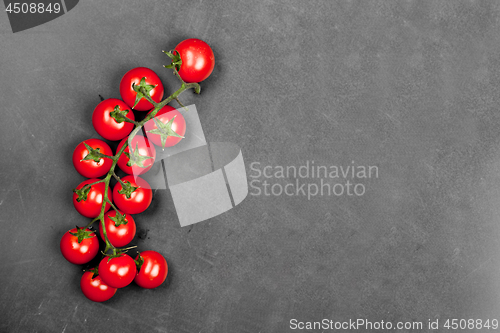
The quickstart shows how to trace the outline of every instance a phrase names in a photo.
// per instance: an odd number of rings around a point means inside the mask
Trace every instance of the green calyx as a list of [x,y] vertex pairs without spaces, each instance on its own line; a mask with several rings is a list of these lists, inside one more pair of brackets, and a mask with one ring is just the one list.
[[119,214],[117,213],[115,217],[111,216],[108,215],[109,218],[115,223],[115,227],[117,227],[123,224],[124,225],[126,225],[128,222],[126,218],[126,214]]
[[144,90],[149,96],[149,92],[157,86],[155,85],[150,85],[146,84],[146,79],[147,78],[143,77],[140,82],[139,85],[135,85],[133,82],[132,86],[133,90],[137,93],[135,103],[133,106],[134,109],[141,99],[145,97],[145,96],[141,88],[144,88]]
[[132,149],[132,147],[130,147],[130,151],[133,153],[128,153],[126,152],[124,153],[129,159],[128,163],[127,161],[127,166],[131,167],[132,165],[136,165],[142,168],[143,168],[147,167],[143,164],[144,161],[153,158],[150,156],[144,156],[139,154],[138,142],[136,145],[135,149]]
[[100,148],[95,149],[91,147],[86,143],[84,141],[84,144],[88,151],[89,153],[80,161],[88,160],[92,160],[97,163],[99,163],[102,158],[102,154],[100,152]]
[[137,272],[139,272],[144,262],[144,260],[138,251],[138,259],[136,260],[134,260],[136,264],[137,268]]
[[80,202],[81,200],[86,201],[87,199],[88,193],[90,192],[91,186],[84,186],[83,188],[79,189],[73,189],[73,192],[77,194],[78,197],[76,198],[77,202]]
[[95,237],[95,234],[93,234],[93,231],[86,230],[86,228],[79,228],[77,225],[76,227],[77,231],[76,233],[70,232],[69,233],[74,236],[77,237],[78,241],[78,243],[80,243],[85,239]]
[[120,257],[122,253],[119,249],[116,249],[116,253],[111,254],[103,253],[104,256],[108,257],[107,263],[108,261],[108,264],[110,260],[114,258]]
[[123,194],[126,195],[127,199],[130,199],[131,195],[135,190],[139,188],[140,187],[136,187],[132,186],[130,182],[126,181],[124,182],[125,186],[122,186],[122,189],[118,191],[119,194]]
[[[117,105],[114,107],[114,111],[110,112],[110,116],[118,123],[122,123],[122,122],[126,121],[126,115],[131,111],[129,110],[120,110],[119,105]],[[136,103],[137,105],[137,100]]]
[[164,53],[170,58],[172,62],[168,65],[164,65],[165,68],[174,68],[174,65],[177,71],[179,70],[181,65],[182,65],[182,61],[180,57],[180,55],[176,50],[173,50],[169,51],[161,51]]
[[147,132],[147,133],[156,134],[160,135],[162,148],[164,149],[166,145],[166,141],[169,136],[176,137],[184,138],[184,137],[175,132],[172,128],[172,126],[176,116],[175,116],[166,123],[159,121],[155,118],[153,118],[153,120],[158,128],[148,131]]

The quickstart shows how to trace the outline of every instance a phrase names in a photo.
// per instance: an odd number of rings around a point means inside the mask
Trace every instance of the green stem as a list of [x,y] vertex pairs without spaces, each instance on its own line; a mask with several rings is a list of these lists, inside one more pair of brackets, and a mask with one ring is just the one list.
[[175,99],[180,106],[186,110],[184,111],[189,111],[189,109],[185,106],[183,104],[179,99],[180,98],[177,98]]
[[123,182],[119,176],[118,177],[114,171],[113,172],[113,177],[123,186],[121,187],[125,187],[126,186],[124,182]]
[[137,125],[140,123],[136,121],[128,118],[125,118],[124,122],[128,122],[133,124],[137,126]]
[[115,156],[111,156],[103,154],[99,152],[95,154],[97,154],[97,156],[104,158],[113,159],[114,157]]
[[104,182],[104,179],[101,179],[97,181],[89,184],[87,184],[80,189],[81,190],[92,186],[99,183]]
[[99,216],[95,218],[85,227],[88,228],[94,223],[98,220],[99,220]]
[[113,202],[107,199],[106,200],[116,212],[116,214],[121,214],[121,213],[116,207],[113,203]]

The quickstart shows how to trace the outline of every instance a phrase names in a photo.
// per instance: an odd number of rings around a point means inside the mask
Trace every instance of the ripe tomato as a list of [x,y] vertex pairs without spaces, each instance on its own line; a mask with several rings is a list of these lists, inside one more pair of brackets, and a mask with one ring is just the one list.
[[114,201],[118,209],[128,214],[137,214],[141,213],[147,209],[151,203],[152,199],[152,191],[150,185],[143,179],[139,177],[135,177],[131,175],[122,178],[123,183],[130,183],[131,186],[138,187],[135,191],[131,193],[128,199],[126,194],[119,193],[119,191],[122,191],[122,185],[118,182],[115,186],[113,190],[113,195]]
[[167,262],[163,256],[159,253],[155,251],[145,251],[140,253],[140,256],[138,255],[135,260],[140,260],[141,256],[143,261],[139,270],[134,280],[136,284],[143,288],[150,289],[155,288],[161,285],[165,280],[167,276],[168,270]]
[[[89,218],[95,218],[100,214],[104,196],[105,186],[104,182],[100,182],[91,186],[89,191],[85,199],[80,199],[76,191],[73,195],[73,203],[77,211],[82,215]],[[77,186],[76,190],[82,189],[85,185],[93,183],[100,180],[98,179],[88,179]],[[108,190],[108,199],[112,202],[112,196],[110,187]],[[104,211],[107,212],[111,207],[109,203],[106,203]]]
[[80,282],[80,286],[83,293],[87,298],[95,302],[102,302],[110,299],[115,294],[117,289],[109,286],[103,282],[100,275],[95,276],[93,268],[92,270],[86,271],[83,275]]
[[[136,233],[136,225],[134,220],[130,214],[126,214],[124,222],[119,215],[118,219],[115,209],[104,215],[104,222],[108,239],[114,247],[123,247],[130,243],[133,239]],[[105,240],[104,234],[102,228],[100,228],[100,235],[103,240]],[[119,213],[123,216],[123,212]]]
[[[137,86],[141,85],[145,87],[152,99],[154,101],[158,103],[162,100],[164,92],[164,88],[160,79],[155,72],[148,68],[144,67],[137,67],[127,72],[120,81],[120,94],[123,101],[135,110],[140,111],[146,111],[152,109],[153,105],[139,92],[139,101],[137,101],[138,94],[134,89],[133,85]],[[141,82],[142,78],[146,79]]]
[[[130,107],[121,100],[110,98],[99,103],[93,112],[92,119],[93,126],[99,135],[108,140],[116,141],[122,139],[130,133],[134,129],[134,124],[124,121],[118,122],[112,117],[111,113],[117,111],[122,113],[120,114],[131,120],[135,120],[135,117]],[[129,111],[124,115],[127,110]]]
[[123,253],[118,257],[111,258],[109,257],[104,257],[101,261],[98,267],[99,275],[104,283],[111,287],[118,288],[122,288],[130,284],[134,279],[137,271],[135,261],[128,255]]
[[206,79],[212,72],[214,68],[215,62],[213,51],[207,43],[198,39],[192,38],[183,41],[176,46],[174,53],[177,51],[182,62],[178,71],[179,74],[184,81],[188,83],[196,82],[200,82]]
[[[164,148],[173,146],[180,142],[184,136],[186,131],[186,123],[184,118],[178,110],[168,105],[159,110],[155,117],[144,124],[144,128],[148,139],[156,145]],[[160,126],[163,129],[158,129],[155,119],[159,122],[161,122]]]
[[[144,173],[150,170],[154,163],[156,156],[156,151],[154,146],[150,143],[148,139],[140,135],[135,135],[129,143],[120,157],[117,163],[121,170],[128,174],[134,175],[136,176]],[[117,150],[118,152],[128,139],[130,137],[127,137],[122,140],[118,146]],[[131,166],[126,165],[131,159],[125,154],[129,154],[132,158]],[[132,154],[130,151],[130,146],[132,146]]]
[[89,145],[92,148],[99,151],[101,153],[110,156],[114,155],[112,151],[108,144],[101,140],[97,139],[89,139],[80,143],[75,149],[73,153],[72,161],[75,168],[82,176],[89,178],[97,178],[102,176],[106,174],[110,169],[112,164],[112,160],[107,158],[100,158],[97,163],[94,159],[82,160],[89,155],[89,151],[86,147],[85,144]]
[[60,242],[60,249],[65,259],[74,264],[84,264],[92,260],[98,252],[99,248],[99,242],[94,232],[90,229],[78,228],[73,228],[64,234]]

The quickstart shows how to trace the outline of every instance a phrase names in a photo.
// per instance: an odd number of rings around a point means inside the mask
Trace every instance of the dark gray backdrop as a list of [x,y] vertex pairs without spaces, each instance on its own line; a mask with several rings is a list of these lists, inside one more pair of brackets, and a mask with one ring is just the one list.
[[[5,12],[0,14],[1,123],[0,198],[1,229],[0,292],[0,332],[291,332],[289,321],[294,318],[301,321],[335,320],[416,321],[440,320],[441,328],[447,318],[499,319],[500,291],[500,111],[500,4],[493,1],[247,1],[82,1],[71,12],[36,28],[12,34]],[[71,189],[84,180],[73,168],[70,157],[75,146],[84,139],[98,136],[91,124],[91,112],[99,101],[98,95],[119,98],[118,86],[121,76],[132,67],[145,66],[158,72],[169,93],[179,85],[169,71],[162,68],[168,58],[160,52],[191,36],[205,40],[215,49],[216,70],[202,85],[202,95],[183,94],[183,102],[197,105],[207,140],[237,143],[241,147],[249,175],[251,162],[274,166],[301,165],[310,160],[322,165],[378,165],[379,178],[364,181],[367,193],[360,197],[249,196],[242,204],[222,215],[191,227],[180,228],[169,192],[157,190],[151,209],[135,218],[142,236],[134,241],[141,250],[152,249],[166,255],[170,271],[166,283],[156,290],[143,290],[134,285],[119,291],[109,302],[99,304],[88,301],[79,290],[80,268],[65,261],[59,250],[59,239],[68,228],[88,222],[73,209]],[[272,180],[283,185],[296,180]]]

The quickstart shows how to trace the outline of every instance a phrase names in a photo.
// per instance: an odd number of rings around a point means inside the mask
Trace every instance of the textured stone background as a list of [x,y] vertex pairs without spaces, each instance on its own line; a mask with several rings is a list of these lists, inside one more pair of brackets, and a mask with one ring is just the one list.
[[[1,108],[0,215],[2,226],[0,234],[0,332],[290,332],[289,319],[312,321],[327,318],[339,321],[362,318],[374,321],[423,321],[452,318],[498,318],[500,311],[500,111],[500,3],[494,1],[198,1],[163,1],[87,0],[56,20],[13,35],[5,13],[0,14],[0,104]],[[241,146],[249,174],[252,161],[267,165],[298,165],[314,160],[316,165],[378,165],[380,178],[366,181],[366,194],[361,197],[331,197],[250,196],[234,210],[192,227],[180,228],[169,192],[157,190],[151,209],[135,218],[143,237],[135,240],[140,249],[154,249],[166,255],[170,270],[167,283],[152,292],[131,285],[104,304],[93,304],[79,290],[80,268],[65,261],[59,251],[59,239],[68,228],[88,222],[73,209],[70,190],[83,180],[71,165],[71,152],[80,141],[96,136],[90,118],[99,96],[118,97],[119,78],[132,67],[147,66],[158,72],[169,93],[178,85],[174,77],[161,67],[168,59],[160,52],[191,36],[204,39],[214,48],[217,69],[202,85],[202,95],[183,94],[183,102],[197,105],[207,140],[232,142]]]

